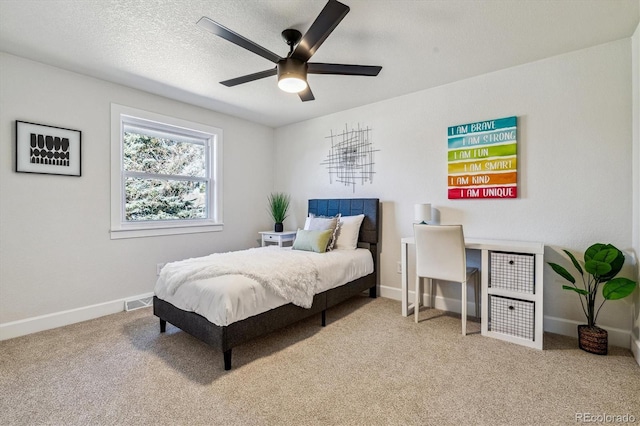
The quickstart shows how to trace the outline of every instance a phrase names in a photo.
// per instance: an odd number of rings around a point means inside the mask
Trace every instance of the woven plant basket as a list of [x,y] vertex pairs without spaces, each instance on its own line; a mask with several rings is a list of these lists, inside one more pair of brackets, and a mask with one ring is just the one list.
[[605,330],[596,326],[579,325],[578,330],[579,348],[587,352],[588,352],[600,355],[607,355],[608,351],[608,332]]

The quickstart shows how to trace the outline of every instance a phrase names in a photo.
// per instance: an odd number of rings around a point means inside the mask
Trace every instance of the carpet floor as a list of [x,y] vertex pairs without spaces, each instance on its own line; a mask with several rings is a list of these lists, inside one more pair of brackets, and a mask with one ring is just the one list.
[[150,308],[116,314],[89,321],[0,342],[0,424],[5,425],[572,425],[581,423],[640,424],[640,369],[629,350],[610,346],[609,356],[592,355],[578,349],[574,338],[545,333],[545,350],[539,351],[479,335],[480,324],[468,322],[469,336],[460,335],[460,319],[438,310],[423,310],[419,325],[400,315],[400,303],[391,299],[357,297],[327,311],[327,327],[320,327],[320,314],[233,349],[233,370],[223,370],[222,354],[169,324],[165,334],[159,334],[159,325]]

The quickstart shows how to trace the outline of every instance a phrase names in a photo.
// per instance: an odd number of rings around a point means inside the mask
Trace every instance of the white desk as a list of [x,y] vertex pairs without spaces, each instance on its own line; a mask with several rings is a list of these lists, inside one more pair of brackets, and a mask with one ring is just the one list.
[[[499,240],[480,239],[465,237],[465,248],[481,251],[481,264],[480,268],[481,284],[481,333],[484,335],[510,341],[539,349],[542,349],[543,335],[543,270],[544,244],[539,242],[530,242]],[[490,288],[489,283],[489,255],[491,251],[532,254],[535,256],[535,294],[528,295]],[[534,340],[530,341],[516,337],[489,331],[489,314],[488,310],[489,294],[515,298],[534,302],[534,318],[535,322],[534,333]],[[408,264],[409,260],[409,246],[415,244],[414,237],[406,237],[401,239],[402,293],[402,315],[407,316],[413,313],[414,304],[409,302]]]

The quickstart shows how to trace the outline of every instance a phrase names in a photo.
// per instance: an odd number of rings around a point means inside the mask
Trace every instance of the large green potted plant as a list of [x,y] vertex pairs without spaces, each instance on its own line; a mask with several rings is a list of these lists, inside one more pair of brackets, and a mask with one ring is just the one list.
[[288,194],[282,193],[271,193],[268,198],[269,206],[269,212],[275,224],[274,229],[275,232],[283,232],[284,228],[283,223],[287,216],[288,218],[288,211],[290,204],[290,198]]
[[[609,244],[595,243],[584,252],[584,262],[579,262],[571,252],[563,250],[570,258],[576,270],[580,273],[582,280],[580,285],[576,284],[576,279],[563,267],[556,263],[548,262],[552,269],[572,285],[562,285],[563,289],[575,292],[579,295],[582,308],[587,320],[587,324],[578,326],[579,347],[588,352],[606,355],[608,347],[608,332],[596,325],[597,318],[601,308],[607,300],[614,300],[621,299],[630,295],[636,287],[636,282],[624,277],[616,277],[621,270],[625,260],[623,253],[613,245]],[[602,284],[602,302],[597,306],[598,290]]]

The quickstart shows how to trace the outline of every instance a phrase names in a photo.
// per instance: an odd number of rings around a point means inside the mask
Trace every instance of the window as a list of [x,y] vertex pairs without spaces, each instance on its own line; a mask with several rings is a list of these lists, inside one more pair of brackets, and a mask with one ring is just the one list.
[[213,127],[112,104],[112,125],[111,238],[124,238],[185,233],[217,231],[222,229],[221,159],[222,131]]

